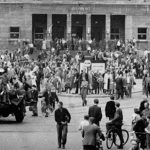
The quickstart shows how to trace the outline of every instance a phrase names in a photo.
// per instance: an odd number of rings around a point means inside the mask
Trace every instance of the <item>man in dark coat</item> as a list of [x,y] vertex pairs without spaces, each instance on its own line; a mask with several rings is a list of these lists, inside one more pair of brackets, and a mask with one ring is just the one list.
[[124,141],[122,133],[123,118],[123,113],[121,107],[120,109],[120,104],[121,103],[117,102],[115,104],[116,107],[116,111],[113,119],[111,120],[109,121],[111,122],[106,123],[107,132],[108,131],[113,127],[111,126],[115,126],[117,128],[119,139],[120,137],[120,146],[118,146],[118,149],[123,149],[123,145]]
[[114,96],[112,96],[114,95],[110,96],[110,101],[109,101],[106,103],[105,112],[106,117],[108,117],[110,121],[111,120],[115,117],[114,116],[116,111],[115,101],[114,100]]
[[75,70],[75,78],[74,82],[75,86],[75,94],[78,94],[79,82],[79,76],[80,76],[78,71],[77,70],[76,68]]
[[66,108],[63,108],[63,103],[61,102],[59,102],[58,105],[59,108],[55,111],[55,120],[57,124],[57,128],[58,140],[58,148],[61,148],[61,145],[63,149],[65,149],[65,145],[67,140],[68,124],[70,122],[71,118],[71,116],[69,112]]
[[123,100],[123,88],[124,90],[123,84],[122,73],[120,73],[118,77],[116,79],[116,86],[117,100],[120,98],[120,95]]
[[99,122],[101,121],[102,117],[101,107],[98,106],[99,100],[98,99],[94,99],[94,105],[89,108],[89,113],[88,111],[89,117],[94,117],[94,123],[99,126]]

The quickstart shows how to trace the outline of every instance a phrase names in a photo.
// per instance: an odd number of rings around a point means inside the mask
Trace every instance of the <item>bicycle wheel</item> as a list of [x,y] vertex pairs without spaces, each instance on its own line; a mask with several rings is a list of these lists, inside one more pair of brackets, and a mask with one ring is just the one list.
[[106,145],[108,149],[111,149],[113,145],[113,139],[114,135],[113,130],[109,130],[106,137]]
[[129,138],[129,132],[127,130],[123,129],[122,128],[122,133],[124,141],[123,145],[124,145],[128,142]]

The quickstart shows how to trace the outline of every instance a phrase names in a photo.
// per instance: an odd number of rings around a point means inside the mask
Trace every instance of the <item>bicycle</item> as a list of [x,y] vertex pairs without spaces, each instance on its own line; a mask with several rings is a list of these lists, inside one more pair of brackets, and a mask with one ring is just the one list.
[[[111,128],[108,132],[106,136],[106,145],[108,149],[111,149],[114,143],[115,146],[120,146],[121,144],[120,139],[118,133],[118,129],[115,127],[111,127]],[[128,142],[129,138],[129,132],[127,130],[123,129],[120,130],[122,130],[123,140],[124,138],[123,146]]]
[[[134,137],[131,141],[132,145],[132,150],[140,150],[141,145],[141,141],[139,137],[141,135],[145,135],[145,136],[149,133],[143,132],[134,132],[133,135],[134,133]],[[146,143],[147,141],[145,138],[146,142],[145,140],[146,145],[148,144]],[[138,137],[137,135],[138,133]],[[142,138],[143,138],[143,137],[142,136]]]

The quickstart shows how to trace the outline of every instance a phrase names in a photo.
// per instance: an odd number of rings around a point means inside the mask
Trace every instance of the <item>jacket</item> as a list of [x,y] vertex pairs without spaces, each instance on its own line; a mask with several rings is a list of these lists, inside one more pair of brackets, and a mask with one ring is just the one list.
[[100,129],[97,125],[91,124],[93,125],[84,126],[83,129],[83,135],[82,133],[83,139],[83,145],[87,145],[94,146],[96,145],[96,138],[98,133],[100,137],[101,133]]
[[61,124],[61,122],[65,122],[69,123],[71,119],[71,116],[69,112],[66,108],[62,108],[62,112],[59,108],[55,111],[55,122],[56,120],[57,124]]
[[89,113],[89,117],[94,117],[95,121],[94,120],[95,124],[97,124],[99,127],[99,121],[101,121],[102,117],[102,115],[101,108],[96,105],[94,105],[90,107],[89,110],[88,115]]
[[115,113],[116,111],[115,102],[113,101],[109,101],[106,103],[105,112],[106,117],[108,117],[110,119],[114,118]]
[[120,125],[119,126],[121,125],[122,127],[123,121],[123,116],[122,109],[121,108],[117,108],[114,118],[112,119],[112,123],[116,125]]

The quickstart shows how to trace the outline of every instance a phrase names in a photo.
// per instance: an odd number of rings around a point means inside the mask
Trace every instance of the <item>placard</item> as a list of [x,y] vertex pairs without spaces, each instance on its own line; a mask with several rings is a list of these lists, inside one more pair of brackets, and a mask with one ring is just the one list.
[[105,63],[92,63],[91,70],[94,72],[98,72],[102,74],[105,72]]

